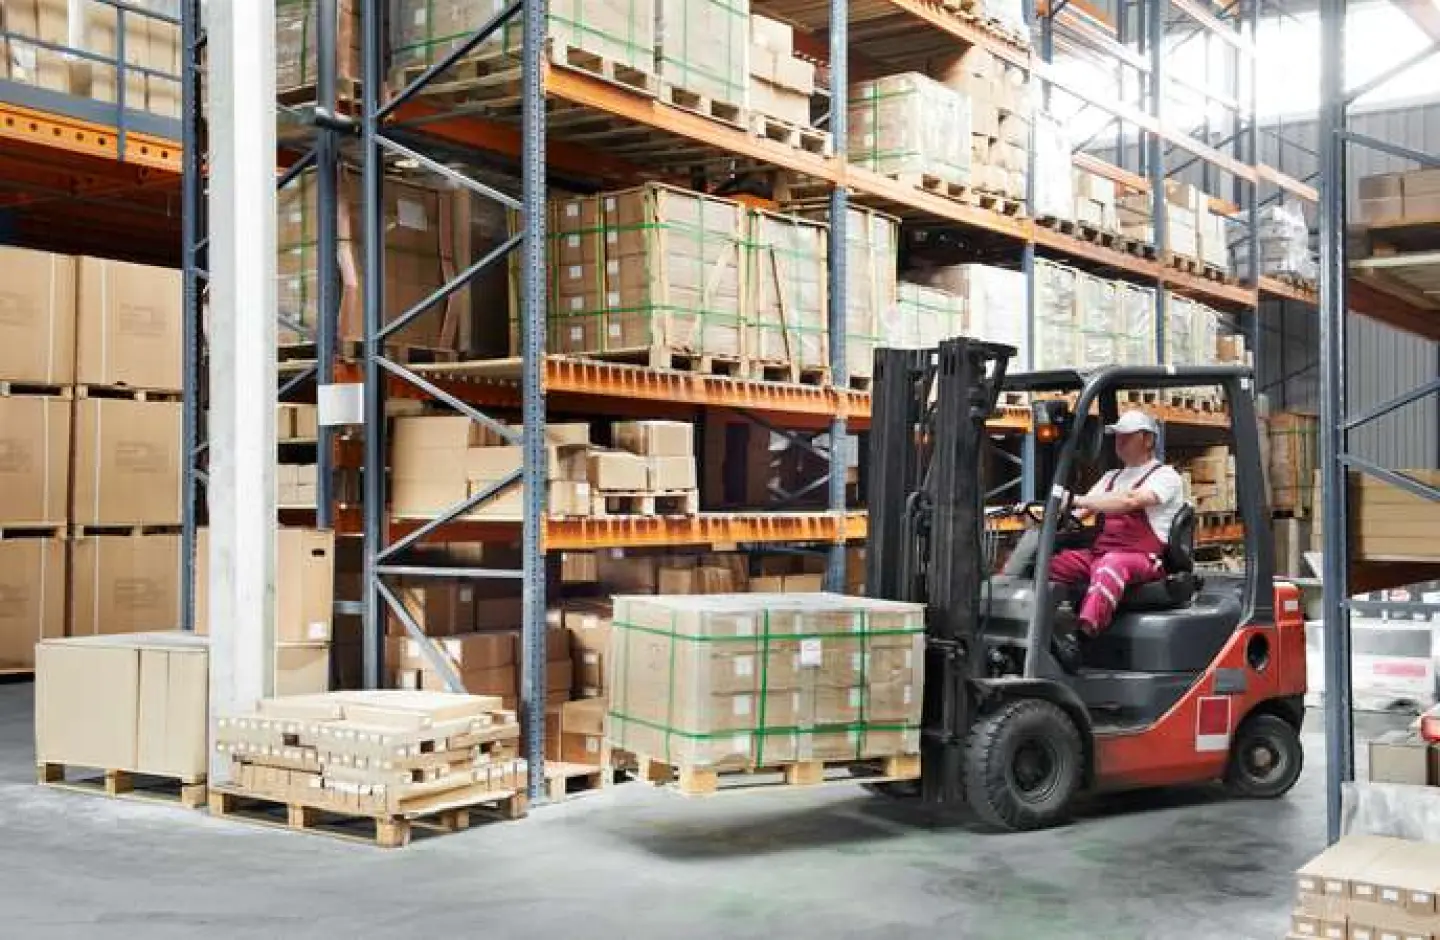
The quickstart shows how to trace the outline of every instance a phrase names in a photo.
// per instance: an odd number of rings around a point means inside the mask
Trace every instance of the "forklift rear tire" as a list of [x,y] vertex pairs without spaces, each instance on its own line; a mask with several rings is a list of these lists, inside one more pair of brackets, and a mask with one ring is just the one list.
[[971,807],[983,822],[1006,830],[1021,831],[1043,828],[1063,821],[1082,782],[1083,752],[1081,737],[1071,718],[1058,705],[1039,699],[1020,699],[1008,702],[981,718],[972,729],[966,749],[966,792]]
[[1291,789],[1297,781],[1303,768],[1303,750],[1298,731],[1291,723],[1273,714],[1258,714],[1247,718],[1240,726],[1233,742],[1225,779],[1226,788],[1234,796],[1251,799],[1271,799],[1281,797]]

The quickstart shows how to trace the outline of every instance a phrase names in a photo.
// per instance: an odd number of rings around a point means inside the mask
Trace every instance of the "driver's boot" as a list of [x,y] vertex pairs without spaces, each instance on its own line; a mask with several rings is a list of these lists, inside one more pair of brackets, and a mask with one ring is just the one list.
[[1051,651],[1060,666],[1069,674],[1078,674],[1083,665],[1083,637],[1078,629],[1077,616],[1069,603],[1063,603],[1056,608],[1052,623]]

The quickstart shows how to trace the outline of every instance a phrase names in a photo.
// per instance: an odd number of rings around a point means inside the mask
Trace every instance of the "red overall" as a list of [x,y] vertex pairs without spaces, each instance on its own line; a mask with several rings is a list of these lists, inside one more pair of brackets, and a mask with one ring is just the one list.
[[[1155,533],[1147,518],[1144,508],[1127,513],[1104,513],[1102,530],[1090,548],[1064,550],[1052,558],[1050,581],[1071,585],[1090,584],[1078,613],[1080,630],[1094,637],[1109,625],[1122,595],[1128,585],[1148,583],[1164,577],[1162,556],[1167,546]],[[1157,463],[1130,488],[1132,492],[1141,488],[1161,465]],[[1110,475],[1105,492],[1112,493],[1119,470]]]

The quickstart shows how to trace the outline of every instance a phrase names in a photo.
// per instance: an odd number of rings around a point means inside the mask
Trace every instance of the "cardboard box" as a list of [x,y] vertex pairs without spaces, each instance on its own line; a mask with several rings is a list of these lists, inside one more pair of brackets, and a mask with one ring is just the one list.
[[648,489],[658,491],[693,490],[698,486],[695,460],[693,456],[675,457],[653,457],[644,457],[647,468]]
[[612,439],[616,448],[638,454],[655,457],[690,456],[694,455],[694,425],[689,422],[654,420],[640,421],[618,421],[612,425]]
[[82,256],[78,266],[76,383],[179,391],[182,387],[182,287],[180,271]]
[[[436,650],[454,666],[457,672],[463,673],[475,671],[513,667],[517,661],[517,634],[513,631],[488,631],[459,634],[430,640]],[[425,655],[419,641],[409,636],[402,639],[402,650],[399,666],[406,669],[430,669],[430,661]]]
[[[335,596],[335,539],[333,531],[286,527],[276,529],[275,638],[277,644],[326,644],[332,640]],[[197,633],[208,634],[209,612],[208,598],[210,553],[207,528],[197,530],[195,569],[195,629]]]
[[646,460],[638,455],[622,451],[600,451],[589,454],[589,480],[594,489],[605,491],[646,491],[649,485],[649,474]]
[[557,709],[553,732],[547,726],[547,733],[553,733],[555,746],[552,750],[555,759],[565,762],[601,766],[603,761],[606,702],[600,697],[584,700],[566,702]]
[[71,502],[71,522],[82,525],[178,525],[181,521],[181,403],[175,402],[88,398],[75,402],[74,483]]
[[75,261],[69,256],[0,246],[0,379],[25,382],[68,384],[74,381],[75,317]]
[[66,543],[60,538],[12,538],[0,541],[0,664],[23,667],[34,665],[35,643],[47,638],[65,635]]
[[69,456],[71,431],[71,402],[60,398],[19,396],[0,397],[0,525],[64,524],[68,517]]
[[180,622],[180,536],[179,535],[87,535],[70,541],[69,575],[70,591],[69,636],[86,636],[175,630]]
[[183,777],[203,776],[208,769],[208,644],[205,638],[175,633],[145,633],[132,636],[48,639],[36,651],[36,753],[37,761]]
[[277,697],[329,692],[330,687],[330,645],[326,643],[308,643],[298,644],[276,642],[274,672],[275,693]]

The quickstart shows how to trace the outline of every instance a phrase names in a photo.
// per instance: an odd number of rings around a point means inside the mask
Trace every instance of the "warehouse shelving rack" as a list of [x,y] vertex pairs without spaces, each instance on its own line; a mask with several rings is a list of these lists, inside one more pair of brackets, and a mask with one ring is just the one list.
[[[995,241],[1030,271],[1038,252],[1195,297],[1221,309],[1249,315],[1262,296],[1288,296],[1294,289],[1264,279],[1229,285],[1106,247],[1018,218],[926,192],[848,163],[841,145],[832,157],[797,150],[615,87],[592,75],[551,64],[543,40],[544,8],[538,0],[514,0],[410,84],[382,99],[385,2],[365,0],[361,33],[365,80],[360,101],[347,112],[323,89],[311,121],[318,138],[281,179],[324,164],[320,146],[358,138],[363,171],[365,347],[357,362],[335,357],[335,298],[321,305],[316,383],[364,385],[363,499],[359,507],[335,507],[324,473],[318,521],[365,536],[364,680],[382,685],[385,624],[392,616],[414,634],[421,632],[386,581],[394,576],[518,580],[524,601],[522,703],[530,754],[542,754],[546,553],[558,550],[713,544],[804,543],[828,548],[827,585],[844,585],[845,541],[865,537],[865,516],[847,508],[841,447],[816,448],[829,455],[827,511],[705,514],[693,519],[556,520],[544,515],[546,414],[602,414],[624,401],[627,416],[686,417],[726,408],[790,433],[819,434],[834,442],[869,423],[869,394],[849,387],[842,341],[830,342],[831,386],[793,386],[559,358],[545,350],[544,213],[547,173],[592,180],[597,187],[676,177],[681,169],[722,164],[737,173],[761,166],[793,172],[827,187],[832,246],[829,285],[831,336],[844,337],[846,212],[850,203],[890,211],[908,222],[951,226]],[[1251,194],[1263,183],[1303,198],[1315,195],[1308,185],[1253,162],[1253,135],[1238,135],[1229,154],[1162,119],[1152,94],[1149,110],[1069,86],[1042,55],[924,0],[876,0],[855,17],[844,0],[769,0],[754,7],[797,24],[797,47],[829,67],[831,134],[844,142],[847,80],[885,62],[903,71],[910,55],[975,43],[1146,134],[1161,157],[1145,164],[1146,175],[1079,153],[1077,164],[1163,197],[1164,143],[1235,175]],[[404,396],[438,403],[508,436],[494,411],[520,413],[525,461],[515,478],[525,485],[523,520],[518,525],[459,519],[500,487],[491,487],[431,521],[397,520],[386,515],[386,401]],[[398,160],[507,207],[521,219],[517,235],[410,312],[385,310],[381,231],[386,170]],[[513,258],[519,273],[520,356],[503,361],[417,366],[386,356],[385,339],[488,266]],[[524,24],[517,121],[445,110],[421,92],[506,22]],[[510,540],[519,535],[521,568],[414,565],[404,553],[425,542]],[[1067,3],[1030,21],[1159,76],[1161,16],[1152,12],[1150,42],[1143,56],[1101,27],[1051,22]],[[604,124],[612,141],[628,134],[624,159],[592,149],[545,122],[547,109],[579,113]],[[200,388],[200,302],[205,237],[198,223],[186,229],[194,345],[190,397]],[[1195,0],[1143,0],[1143,9],[1177,9],[1209,32],[1243,32],[1238,14],[1228,24]],[[500,187],[455,156],[467,152],[504,160],[516,186]],[[1023,408],[997,418],[995,432],[1026,435],[1030,420]],[[203,202],[198,147],[188,195]],[[1206,426],[1205,414],[1175,412],[1168,421]],[[542,792],[543,764],[531,762],[532,797]],[[321,82],[333,82],[333,59],[322,53]],[[321,21],[333,22],[334,0],[321,0]],[[1217,528],[1207,539],[1232,540],[1235,534]],[[321,283],[334,283],[334,268],[320,271]],[[334,251],[321,251],[322,264],[334,266]],[[320,206],[336,206],[333,188]],[[436,669],[455,679],[437,656]]]
[[1424,153],[1351,131],[1347,116],[1356,98],[1440,52],[1440,15],[1430,3],[1397,2],[1431,43],[1422,54],[1405,59],[1356,89],[1345,87],[1345,41],[1348,6],[1341,0],[1320,0],[1322,78],[1318,141],[1322,197],[1319,208],[1321,249],[1319,310],[1321,415],[1320,426],[1321,512],[1325,521],[1322,544],[1328,832],[1331,843],[1341,836],[1343,785],[1355,776],[1350,629],[1351,591],[1399,586],[1440,577],[1440,565],[1375,561],[1358,555],[1349,537],[1349,473],[1354,472],[1376,478],[1426,500],[1440,500],[1440,489],[1356,453],[1350,446],[1349,432],[1440,392],[1440,376],[1356,415],[1350,409],[1346,360],[1349,312],[1364,311],[1427,339],[1440,339],[1440,309],[1381,291],[1353,276],[1347,212],[1349,162],[1353,149],[1368,148],[1409,160],[1421,167],[1440,167],[1440,155]]

